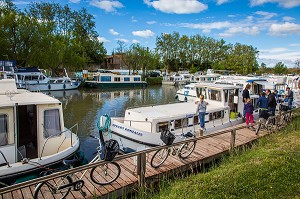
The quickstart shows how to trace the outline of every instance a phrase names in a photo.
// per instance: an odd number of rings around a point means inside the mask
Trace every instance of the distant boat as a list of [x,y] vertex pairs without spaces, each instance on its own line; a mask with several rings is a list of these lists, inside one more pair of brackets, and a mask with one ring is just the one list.
[[15,76],[16,82],[18,88],[24,88],[30,91],[48,91],[67,90],[76,89],[80,86],[81,82],[81,81],[69,78],[65,69],[66,76],[62,77],[48,77],[41,72],[37,67],[33,67],[29,68],[19,68],[13,73],[11,74]]
[[24,89],[17,89],[16,84],[14,79],[2,79],[0,82],[0,182],[8,178],[14,178],[21,175],[27,174],[33,171],[59,163],[64,159],[74,154],[79,149],[79,137],[69,129],[64,126],[62,103],[56,99],[40,92],[30,92]]
[[110,71],[103,71],[101,72],[97,72],[93,74],[93,80],[87,80],[85,81],[85,85],[86,87],[97,88],[113,88],[132,87],[145,87],[147,86],[147,82],[141,80],[141,75],[123,75],[111,73]]

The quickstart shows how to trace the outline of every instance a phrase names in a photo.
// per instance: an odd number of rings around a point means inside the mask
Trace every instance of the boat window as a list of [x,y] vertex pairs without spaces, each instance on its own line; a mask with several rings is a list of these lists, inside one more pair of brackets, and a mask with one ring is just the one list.
[[161,122],[157,124],[157,129],[158,127],[157,132],[162,132],[168,129],[168,122]]
[[44,134],[45,138],[47,138],[51,136],[56,136],[61,134],[61,129],[60,118],[59,109],[54,109],[50,110],[45,110],[44,115]]
[[120,77],[115,77],[114,80],[116,82],[120,82]]
[[228,90],[224,90],[225,102],[228,102]]
[[209,98],[210,100],[221,101],[221,92],[217,90],[208,90]]
[[210,121],[218,119],[224,118],[224,111],[219,111],[217,112],[209,113],[209,119]]
[[124,81],[130,81],[130,77],[124,77]]
[[140,78],[141,77],[134,77],[134,81],[141,81]]
[[110,82],[111,80],[111,76],[101,76],[100,81],[103,82]]
[[187,127],[188,123],[188,118],[184,118],[176,120],[175,121],[175,126],[174,124],[175,129],[179,129],[183,127]]
[[7,122],[8,118],[6,114],[0,114],[0,146],[3,146],[8,144],[8,138],[7,140],[8,134],[8,126],[7,128],[8,120]]
[[196,89],[197,95],[198,98],[200,95],[203,95],[205,100],[206,98],[207,100],[206,92],[206,88],[203,88],[201,87]]

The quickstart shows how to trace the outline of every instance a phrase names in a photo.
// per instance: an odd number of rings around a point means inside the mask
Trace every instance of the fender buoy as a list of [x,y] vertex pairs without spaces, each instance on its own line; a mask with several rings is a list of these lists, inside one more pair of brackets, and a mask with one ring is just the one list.
[[65,85],[64,83],[63,88],[66,89],[66,84]]
[[175,95],[175,99],[178,99],[178,95]]
[[187,97],[186,98],[185,96],[184,101],[187,102]]
[[51,89],[51,85],[49,83],[48,87],[49,91]]

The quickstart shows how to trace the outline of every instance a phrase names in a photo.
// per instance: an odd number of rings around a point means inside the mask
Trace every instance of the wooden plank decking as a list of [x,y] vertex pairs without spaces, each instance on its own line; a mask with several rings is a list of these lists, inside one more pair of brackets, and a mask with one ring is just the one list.
[[[197,141],[196,147],[193,153],[185,160],[181,160],[176,156],[172,156],[171,154],[163,165],[156,169],[152,168],[150,164],[151,158],[154,152],[146,154],[146,171],[145,175],[147,181],[155,180],[164,175],[174,175],[174,174],[194,169],[201,164],[209,162],[215,159],[219,158],[230,150],[231,142],[231,132],[229,131],[226,133],[203,139]],[[118,197],[125,193],[129,193],[137,189],[138,185],[137,170],[136,162],[133,157],[130,157],[117,161],[121,167],[121,173],[119,178],[114,182],[108,185],[102,186],[94,184],[89,177],[90,174],[88,170],[83,179],[85,182],[83,189],[87,194],[86,198],[93,198],[95,195],[102,198],[102,197],[113,196]],[[236,130],[235,145],[236,147],[245,145],[254,141],[267,134],[267,132],[261,131],[259,135],[255,135],[255,132],[246,128]],[[7,199],[14,198],[12,199],[32,198],[35,186],[31,186],[0,195],[0,199]],[[70,191],[72,192],[66,197],[70,199],[79,198],[84,198],[78,191]],[[44,198],[55,198],[51,196],[44,196]]]

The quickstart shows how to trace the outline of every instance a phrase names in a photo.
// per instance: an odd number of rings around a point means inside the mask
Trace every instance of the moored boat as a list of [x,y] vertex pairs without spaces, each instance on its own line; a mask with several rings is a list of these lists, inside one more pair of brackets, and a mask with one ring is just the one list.
[[94,74],[93,75],[93,80],[87,80],[85,81],[85,85],[86,87],[97,88],[113,88],[132,87],[146,87],[147,83],[141,79],[141,75],[124,75],[112,73],[110,71],[106,71],[104,72],[98,72]]
[[0,82],[0,181],[22,175],[59,163],[64,159],[74,154],[79,148],[79,137],[69,129],[64,126],[62,105],[60,101],[43,93],[37,92],[30,92],[24,89],[17,89],[16,84],[14,79],[2,79]]
[[[126,109],[124,117],[112,117],[110,127],[113,136],[117,136],[130,141],[126,146],[135,150],[142,146],[149,147],[163,144],[160,138],[161,133],[166,130],[169,130],[176,135],[175,142],[183,139],[180,134],[190,132],[197,135],[199,131],[198,115],[195,115],[196,109],[195,101],[189,101],[184,103],[177,103]],[[205,99],[208,103],[205,119],[206,123],[205,125],[206,129],[205,133],[208,133],[238,124],[243,122],[242,115],[244,106],[242,100],[242,87],[231,85],[207,84],[197,84],[196,89],[197,95],[203,94]],[[256,103],[256,99],[260,96],[256,95],[252,95],[253,103]],[[255,110],[254,117],[258,119],[258,110]]]

